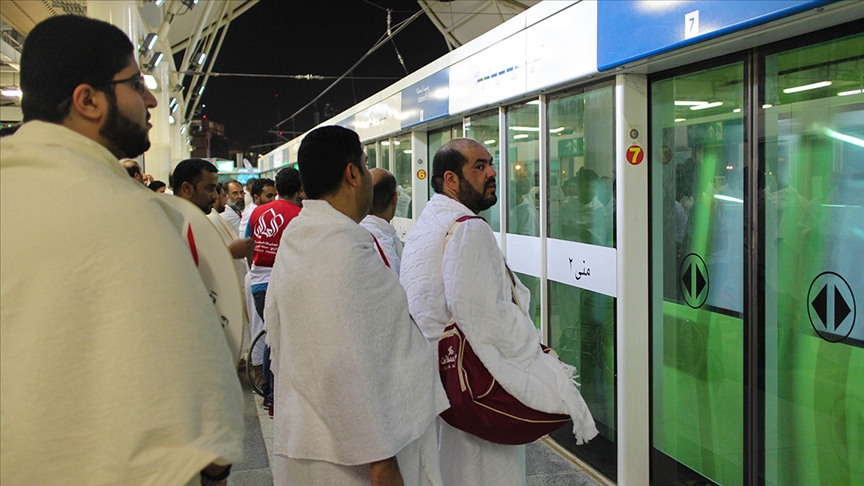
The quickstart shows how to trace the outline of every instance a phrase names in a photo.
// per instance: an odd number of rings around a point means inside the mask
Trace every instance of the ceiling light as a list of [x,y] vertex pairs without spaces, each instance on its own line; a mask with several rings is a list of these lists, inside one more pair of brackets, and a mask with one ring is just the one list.
[[674,101],[674,106],[695,106],[705,104],[709,103],[706,101],[697,101],[678,100]]
[[156,68],[161,62],[165,55],[161,52],[155,52],[148,63],[145,67],[151,70]]
[[514,126],[510,127],[510,130],[518,131],[522,131],[539,132],[539,127],[518,126]]
[[768,109],[773,107],[773,105],[771,104],[766,104],[768,103],[762,105],[763,110],[764,109]]
[[143,76],[146,87],[151,90],[156,90],[159,86],[157,81],[154,76],[148,74],[143,75]]
[[822,81],[815,83],[789,88],[784,89],[783,92],[787,94],[793,93],[825,87],[832,85],[832,81]]
[[741,109],[739,108],[737,108],[733,110],[733,113],[740,113],[741,111]]
[[186,126],[185,124],[180,127],[180,133],[183,134],[184,134],[186,130]]
[[175,124],[175,118],[171,115],[169,115],[168,120],[171,125]]
[[177,105],[177,99],[176,97],[172,97],[170,98],[169,107],[172,108],[176,105]]
[[858,94],[864,92],[864,90],[860,89],[856,89],[858,90],[855,90],[840,92],[836,95],[841,96],[846,96]]
[[403,153],[407,154],[411,154],[413,153],[412,150],[408,149],[410,150],[404,150]]
[[390,142],[388,141],[382,141],[381,144],[383,146],[389,146],[390,144]]
[[401,143],[401,141],[397,140],[393,142],[394,145],[399,146]]
[[681,122],[686,121],[686,118],[678,118],[674,119],[674,122]]
[[180,105],[176,104],[172,107],[171,108],[171,113],[172,113],[176,112]]
[[690,110],[701,110],[715,107],[722,106],[724,102],[718,101],[716,102],[707,103],[693,106],[690,107]]
[[202,86],[199,91],[198,94],[199,96],[203,95],[204,89],[205,91],[205,86]]
[[538,100],[533,100],[526,103],[529,105],[540,105],[540,101]]
[[491,139],[489,140],[484,141],[484,144],[488,145],[495,144],[497,140]]
[[206,60],[207,55],[203,52],[200,52],[193,56],[193,63],[199,65],[203,65]]
[[146,36],[139,49],[139,52],[144,55],[148,54],[153,48],[155,44],[158,39],[158,35],[154,33],[148,33]]
[[552,133],[559,133],[565,130],[565,127],[562,126],[554,129],[550,129],[549,132]]
[[162,3],[164,3],[164,0],[155,0],[154,2],[157,7],[160,6],[161,6]]
[[522,168],[523,167],[519,164],[516,164],[514,168],[516,169],[514,170],[521,170]]
[[22,96],[22,91],[18,88],[4,88],[2,91],[2,96],[8,97],[12,97],[21,98]]
[[529,135],[527,134],[517,134],[513,136],[513,139],[524,139],[529,137]]

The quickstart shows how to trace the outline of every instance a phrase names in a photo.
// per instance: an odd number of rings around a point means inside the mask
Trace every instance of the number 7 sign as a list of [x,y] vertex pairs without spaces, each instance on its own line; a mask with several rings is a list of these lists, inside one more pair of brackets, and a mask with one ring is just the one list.
[[634,144],[627,149],[626,154],[626,158],[628,162],[632,165],[638,165],[643,161],[644,157],[644,152],[641,146]]

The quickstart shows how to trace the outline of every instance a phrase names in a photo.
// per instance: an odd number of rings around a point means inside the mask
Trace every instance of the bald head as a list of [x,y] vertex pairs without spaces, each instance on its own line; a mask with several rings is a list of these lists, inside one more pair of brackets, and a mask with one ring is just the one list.
[[142,171],[138,162],[132,159],[126,159],[122,161],[123,168],[124,167],[130,176],[131,177],[142,184],[142,185],[146,185],[144,179]]
[[373,199],[369,214],[377,216],[389,221],[394,217],[397,198],[397,183],[393,174],[385,169],[378,168],[374,168],[369,170],[372,176],[373,188]]
[[441,147],[435,155],[433,161],[431,181],[431,186],[436,193],[443,193],[443,182],[444,174],[448,171],[453,172],[461,178],[463,174],[463,166],[467,163],[468,159],[466,154],[475,147],[486,148],[475,139],[465,138],[458,138],[452,140]]

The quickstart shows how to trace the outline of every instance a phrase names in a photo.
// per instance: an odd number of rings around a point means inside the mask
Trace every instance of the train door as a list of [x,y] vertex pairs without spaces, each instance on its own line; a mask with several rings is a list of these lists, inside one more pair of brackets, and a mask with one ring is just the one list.
[[428,167],[427,171],[428,191],[428,199],[434,195],[434,191],[431,185],[432,173],[432,163],[435,155],[442,146],[454,139],[463,137],[463,128],[461,123],[434,130],[428,131]]
[[864,290],[863,266],[853,259],[864,251],[864,96],[861,92],[864,52],[864,39],[859,32],[837,29],[650,78],[651,172],[652,484],[859,484],[864,482],[864,328],[856,304]]
[[[466,118],[463,125],[465,137],[472,138],[484,144],[493,157],[493,162],[496,168],[500,173],[500,165],[501,157],[499,143],[500,123],[498,111],[483,113]],[[500,234],[501,228],[501,214],[500,210],[501,200],[501,181],[499,175],[498,180],[498,202],[492,207],[480,213],[489,223],[493,231]]]

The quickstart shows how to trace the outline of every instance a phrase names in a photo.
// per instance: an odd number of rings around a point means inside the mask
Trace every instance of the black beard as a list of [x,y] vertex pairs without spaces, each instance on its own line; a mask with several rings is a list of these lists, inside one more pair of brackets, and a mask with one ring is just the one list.
[[101,128],[99,134],[102,137],[113,147],[121,153],[121,158],[135,158],[147,151],[151,144],[148,137],[148,133],[149,129],[145,126],[143,128],[132,120],[121,113],[117,106],[115,97],[108,95],[109,111],[105,123]]
[[478,192],[464,179],[460,178],[459,189],[457,196],[460,202],[476,214],[488,209],[496,204],[497,196],[494,192],[490,197],[485,197],[485,190],[495,183],[495,178],[487,180],[484,186],[484,192]]

